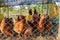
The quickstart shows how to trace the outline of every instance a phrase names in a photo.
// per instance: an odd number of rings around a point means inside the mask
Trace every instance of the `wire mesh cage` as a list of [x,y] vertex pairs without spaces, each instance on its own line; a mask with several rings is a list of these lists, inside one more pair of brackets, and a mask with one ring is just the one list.
[[57,7],[56,3],[52,3],[50,2],[51,3],[46,2],[48,3],[34,4],[23,5],[11,6],[13,5],[10,6],[0,7],[0,17],[1,15],[0,22],[0,39],[3,40],[57,40],[58,33],[59,23],[59,19],[58,6]]

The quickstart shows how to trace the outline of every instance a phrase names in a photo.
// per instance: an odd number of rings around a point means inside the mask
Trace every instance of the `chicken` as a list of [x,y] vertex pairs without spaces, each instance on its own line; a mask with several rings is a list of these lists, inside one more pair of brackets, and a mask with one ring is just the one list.
[[47,26],[45,26],[48,32],[50,32],[52,28],[52,24],[49,19],[50,19],[48,14],[45,15],[46,23],[45,25]]
[[11,27],[10,26],[6,26],[6,28],[5,26],[3,30],[4,34],[8,35],[12,35]]
[[13,22],[14,20],[14,26],[13,30],[17,33],[19,34],[25,30],[25,28],[24,23],[25,25],[24,21],[24,17],[22,16],[20,16],[18,21],[14,19]]
[[43,32],[44,30],[44,21],[45,15],[42,15],[38,24],[37,28],[38,28],[40,32]]
[[26,29],[24,33],[24,38],[26,38],[32,35],[33,28],[31,27],[30,27]]
[[5,28],[6,22],[5,24],[5,19],[3,19],[0,25],[0,30],[3,34],[4,33],[3,30],[4,26]]
[[19,34],[22,32],[24,23],[22,22],[24,21],[15,21],[14,24],[14,31]]
[[30,35],[32,34],[32,27],[29,27],[26,22],[25,22],[23,17],[20,16],[19,19],[19,21],[16,21],[14,18],[14,29],[13,30],[17,33],[18,33],[19,36],[22,32],[24,37],[25,38]]
[[41,33],[42,31],[43,33],[44,29],[48,31],[49,32],[50,32],[52,28],[52,24],[49,19],[50,19],[48,14],[45,14],[41,16],[40,19],[39,23],[37,24],[39,25],[38,28]]
[[7,20],[9,19],[3,19],[1,23],[0,30],[2,33],[8,35],[12,35],[12,33],[10,24],[9,24],[5,22],[9,22]]
[[38,21],[39,17],[39,16],[35,8],[34,11],[32,23],[33,26],[32,26],[34,30],[33,31],[37,29],[37,27],[36,27],[39,20]]
[[33,20],[34,23],[37,24],[39,17],[38,13],[37,13],[36,9],[34,9]]

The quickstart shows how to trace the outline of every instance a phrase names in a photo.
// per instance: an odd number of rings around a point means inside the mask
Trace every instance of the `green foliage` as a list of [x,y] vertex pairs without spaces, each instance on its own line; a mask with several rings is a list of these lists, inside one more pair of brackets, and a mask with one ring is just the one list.
[[36,11],[37,9],[38,14],[42,14],[45,13],[47,9],[46,8],[46,4],[37,4],[32,6],[33,12],[35,7]]
[[0,14],[0,23],[4,17],[4,15],[2,14]]
[[[34,12],[34,8],[37,10],[38,14],[44,14],[44,13],[47,13],[47,4],[32,4],[32,5],[26,5],[26,6],[25,5],[20,5],[19,7],[21,8],[18,8],[18,10],[14,6],[10,6],[10,7],[1,7],[2,9],[0,9],[2,11],[1,13],[3,14],[6,14],[7,13],[8,15],[12,15],[12,14],[18,14],[18,15],[21,14],[25,16],[28,14],[29,9],[32,9],[33,12]],[[48,6],[49,8],[48,9],[49,10],[49,15],[51,13],[51,15],[53,16],[52,14],[53,14],[53,11],[52,10],[53,10],[53,6],[52,5],[53,5],[53,3],[49,3]],[[49,4],[52,4],[52,5]],[[27,7],[27,10],[26,7]],[[8,16],[11,17],[11,16]],[[52,8],[51,7],[52,7]],[[57,7],[56,8],[57,8]]]

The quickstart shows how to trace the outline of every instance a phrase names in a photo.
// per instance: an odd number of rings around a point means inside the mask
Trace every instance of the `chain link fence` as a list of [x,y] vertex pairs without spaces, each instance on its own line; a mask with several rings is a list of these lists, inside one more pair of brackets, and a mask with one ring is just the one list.
[[[23,33],[20,33],[20,34],[17,33],[13,30],[14,26],[16,25],[14,24],[14,18],[7,18],[5,19],[5,23],[6,23],[4,30],[8,29],[8,27],[10,28],[10,30],[9,29],[7,33],[10,31],[11,31],[12,33],[11,35],[8,35],[5,33],[0,32],[0,40],[57,40],[57,36],[58,36],[58,28],[59,28],[59,16],[58,15],[60,14],[57,12],[58,11],[58,7],[55,5],[54,4],[46,4],[49,5],[47,10],[48,12],[46,12],[45,14],[44,13],[40,15],[39,14],[37,15],[38,17],[35,20],[33,20],[34,22],[31,21],[29,22],[27,21],[25,23],[22,24],[26,27],[26,30],[25,29]],[[24,38],[24,33],[25,31],[28,31],[27,34],[25,36],[27,36],[26,38]],[[39,23],[41,20],[40,19],[44,18],[44,20],[42,20],[43,22],[41,23],[41,25],[39,26]],[[45,27],[39,30],[39,28],[41,25],[45,25],[41,27]],[[13,17],[16,17],[16,20],[18,19],[18,16],[15,15],[13,15]],[[40,32],[43,29],[44,29],[43,32]],[[46,15],[46,13],[48,13],[48,16]],[[20,21],[17,21],[17,23],[19,23]],[[16,24],[18,28],[18,24]],[[50,29],[51,31],[48,30]],[[37,10],[38,12],[39,10]],[[26,15],[27,17],[28,15]],[[32,27],[32,29],[30,27]],[[31,30],[33,30],[32,32]],[[42,12],[43,12],[43,9]],[[2,26],[2,23],[1,23]],[[33,16],[32,17],[33,18]],[[48,17],[48,16],[50,16]],[[17,28],[17,29],[19,29]],[[12,15],[11,15],[12,16]],[[26,20],[26,19],[25,19]],[[9,26],[10,26],[10,27]],[[38,28],[37,28],[38,27]],[[51,29],[50,29],[51,28]],[[30,34],[29,34],[30,33]]]

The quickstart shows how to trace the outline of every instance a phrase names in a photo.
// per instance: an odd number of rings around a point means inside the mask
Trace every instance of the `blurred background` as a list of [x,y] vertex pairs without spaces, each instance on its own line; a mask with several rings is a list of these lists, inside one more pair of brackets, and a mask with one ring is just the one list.
[[[34,1],[30,0],[0,0],[0,13],[1,17],[0,20],[2,20],[2,18],[7,17],[12,18],[10,17],[15,18],[18,18],[16,16],[21,14],[25,16],[28,14],[28,10],[31,9],[34,11],[34,9],[35,7],[38,12],[39,15],[40,14],[49,13],[51,17],[55,18],[58,17],[59,12],[58,14],[57,10],[58,12],[58,6],[59,8],[58,1],[60,0],[32,0]],[[39,10],[40,11],[38,11],[38,10]],[[52,15],[53,14],[55,15]],[[13,16],[14,16],[15,17],[13,17]]]

